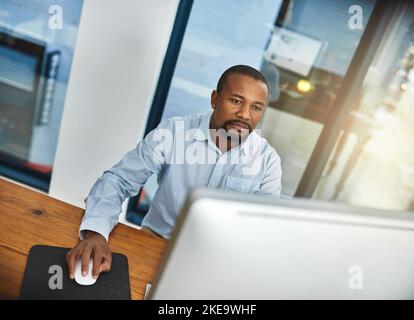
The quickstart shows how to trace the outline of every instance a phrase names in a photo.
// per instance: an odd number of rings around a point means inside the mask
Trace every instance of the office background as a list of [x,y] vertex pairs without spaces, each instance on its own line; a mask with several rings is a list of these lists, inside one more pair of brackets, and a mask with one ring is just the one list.
[[[83,201],[98,176],[120,159],[127,150],[132,149],[148,130],[162,118],[209,110],[208,95],[226,66],[238,63],[250,64],[262,70],[273,81],[273,88],[280,87],[269,107],[261,124],[265,136],[281,155],[284,173],[283,192],[286,197],[303,196],[345,202],[355,205],[398,210],[413,210],[414,159],[412,151],[414,60],[412,6],[397,4],[399,9],[378,19],[379,8],[376,1],[356,1],[363,9],[364,15],[364,29],[355,31],[348,26],[348,9],[355,1],[285,1],[278,0],[242,1],[192,1],[166,0],[144,1],[124,0],[121,7],[115,0],[87,0],[69,15],[81,19],[72,23],[76,37],[69,40],[73,56],[70,62],[70,80],[61,99],[62,113],[52,113],[61,119],[56,141],[47,144],[55,154],[47,165],[52,166],[48,191],[51,196],[83,208]],[[309,69],[282,65],[273,46],[281,36],[298,36],[299,42],[314,46]],[[315,167],[315,150],[324,147],[322,138],[330,133],[334,143],[331,149],[324,148],[327,159],[315,184],[310,189],[309,171]],[[131,221],[139,222],[135,211],[146,208],[142,204],[149,201],[156,187],[152,178],[139,198],[130,201]],[[345,114],[334,113],[342,106],[337,102],[346,90],[356,101]],[[357,52],[364,54],[366,74],[352,73],[352,66],[358,65]],[[363,79],[362,90],[351,89],[348,84],[359,77]],[[368,27],[371,15],[380,22],[375,31]],[[120,221],[126,223],[127,201]],[[27,5],[22,2],[4,0],[0,3]],[[332,119],[340,130],[334,133]],[[71,19],[64,19],[64,30]],[[376,50],[363,52],[365,46]],[[176,68],[166,68],[172,61]],[[65,1],[59,1],[65,12]],[[6,21],[3,13],[0,22]],[[386,32],[381,33],[381,25]]]

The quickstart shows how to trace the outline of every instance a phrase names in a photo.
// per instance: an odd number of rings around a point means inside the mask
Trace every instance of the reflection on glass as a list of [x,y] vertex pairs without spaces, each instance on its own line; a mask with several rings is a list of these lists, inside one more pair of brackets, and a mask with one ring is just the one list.
[[[0,166],[3,174],[47,191],[55,154],[58,134],[72,59],[76,36],[83,0],[36,0],[32,1],[10,0],[0,0]],[[33,174],[47,182],[39,184],[30,178]]]
[[390,28],[385,36],[366,77],[362,88],[351,112],[346,120],[317,189],[314,194],[314,198],[338,200],[355,205],[394,210],[414,210],[414,48],[414,7],[412,3],[407,3],[404,11],[400,12],[400,17]]
[[283,172],[282,181],[282,194],[289,196],[294,195],[303,173],[321,132],[327,115],[341,85],[364,30],[360,29],[349,29],[348,22],[350,16],[348,10],[352,5],[360,5],[363,10],[365,22],[370,17],[375,1],[359,1],[347,0],[335,1],[315,0],[313,1],[290,1],[286,11],[279,16],[272,30],[272,34],[264,54],[264,62],[261,70],[267,75],[278,73],[279,82],[280,92],[278,99],[271,99],[262,122],[263,134],[276,149],[281,156]]

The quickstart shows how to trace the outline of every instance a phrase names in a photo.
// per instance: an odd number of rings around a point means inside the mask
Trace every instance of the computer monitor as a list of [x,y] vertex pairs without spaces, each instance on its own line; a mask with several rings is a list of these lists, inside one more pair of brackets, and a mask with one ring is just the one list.
[[414,299],[414,216],[408,213],[359,208],[334,203],[300,199],[279,199],[273,197],[231,193],[220,190],[196,190],[188,199],[174,231],[149,295],[149,299]]

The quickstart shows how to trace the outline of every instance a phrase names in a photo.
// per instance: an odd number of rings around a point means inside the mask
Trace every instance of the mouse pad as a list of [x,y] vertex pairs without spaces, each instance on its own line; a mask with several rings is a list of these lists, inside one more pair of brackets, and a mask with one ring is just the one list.
[[27,262],[20,294],[20,299],[25,300],[40,300],[45,299],[56,300],[54,299],[67,300],[73,299],[80,300],[131,300],[128,265],[128,261],[126,256],[118,253],[112,253],[112,264],[110,272],[100,274],[95,284],[88,286],[80,285],[73,280],[69,278],[66,260],[66,254],[71,249],[67,248],[39,245],[34,245],[30,250]]

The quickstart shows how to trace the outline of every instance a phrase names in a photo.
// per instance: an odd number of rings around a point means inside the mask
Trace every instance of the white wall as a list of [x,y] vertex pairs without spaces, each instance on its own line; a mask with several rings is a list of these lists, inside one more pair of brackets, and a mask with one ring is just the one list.
[[84,3],[61,125],[49,194],[53,197],[77,206],[84,208],[84,200],[97,177],[116,162],[142,138],[150,106],[173,25],[179,0],[85,0]]

